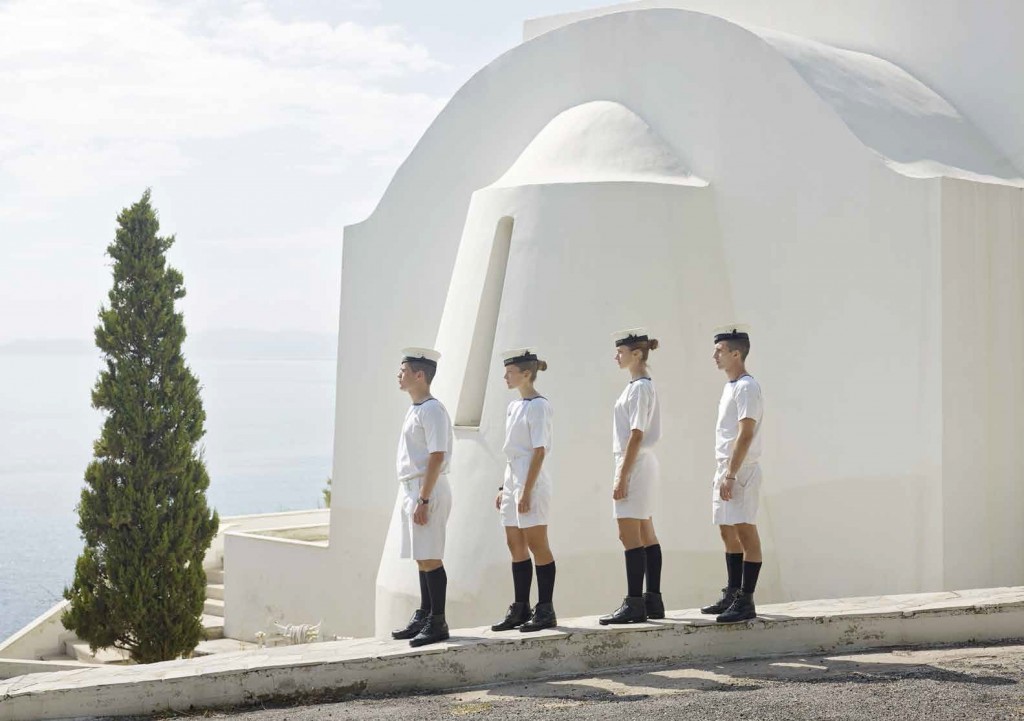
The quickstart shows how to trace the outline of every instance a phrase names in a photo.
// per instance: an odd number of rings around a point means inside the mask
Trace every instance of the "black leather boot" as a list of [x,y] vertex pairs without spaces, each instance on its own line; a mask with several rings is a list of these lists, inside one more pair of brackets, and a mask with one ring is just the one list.
[[647,618],[643,597],[638,596],[636,597],[626,597],[618,610],[611,614],[602,617],[598,620],[601,625],[638,623],[645,622]]
[[722,597],[715,603],[704,607],[700,609],[702,614],[713,615],[718,615],[724,613],[731,605],[740,589],[733,587],[722,588]]
[[756,617],[756,609],[754,603],[753,594],[746,594],[742,590],[737,592],[735,599],[729,608],[715,619],[720,623],[733,623],[745,621],[752,619]]
[[398,640],[410,639],[414,637],[421,631],[427,620],[430,614],[429,610],[417,609],[414,613],[406,627],[402,629],[395,630],[391,632],[392,638]]
[[533,612],[532,617],[519,628],[520,632],[533,632],[557,626],[557,618],[552,603],[538,603]]
[[665,609],[661,593],[645,592],[643,597],[646,613],[648,619],[665,619]]
[[417,647],[446,640],[450,638],[449,629],[445,617],[442,613],[438,615],[431,615],[422,629],[415,637],[410,640],[410,646]]
[[513,602],[508,608],[505,618],[502,622],[491,626],[491,630],[496,632],[510,630],[520,626],[529,620],[530,616],[530,609],[528,604],[524,602]]

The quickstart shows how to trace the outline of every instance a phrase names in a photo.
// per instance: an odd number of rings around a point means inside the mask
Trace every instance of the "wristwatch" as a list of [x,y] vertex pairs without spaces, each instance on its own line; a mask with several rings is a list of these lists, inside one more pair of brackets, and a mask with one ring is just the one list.
[[430,504],[429,503],[429,499],[425,499],[421,497],[418,498],[418,503],[424,505]]

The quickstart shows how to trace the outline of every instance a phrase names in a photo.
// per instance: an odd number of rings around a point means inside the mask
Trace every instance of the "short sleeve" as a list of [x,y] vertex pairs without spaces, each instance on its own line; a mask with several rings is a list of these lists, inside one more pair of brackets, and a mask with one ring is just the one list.
[[536,449],[542,447],[548,450],[551,446],[552,432],[552,420],[553,410],[548,402],[540,400],[536,400],[529,403],[527,409],[527,419],[532,447]]
[[630,429],[645,432],[649,429],[653,415],[654,401],[654,389],[649,383],[635,382],[627,398],[630,425]]
[[423,412],[421,416],[421,423],[424,430],[426,445],[428,453],[443,452],[448,452],[449,423],[447,415],[440,403],[432,402],[423,407]]
[[760,420],[762,413],[762,402],[760,390],[757,386],[749,383],[743,383],[736,389],[735,399],[737,410],[737,420],[749,419]]

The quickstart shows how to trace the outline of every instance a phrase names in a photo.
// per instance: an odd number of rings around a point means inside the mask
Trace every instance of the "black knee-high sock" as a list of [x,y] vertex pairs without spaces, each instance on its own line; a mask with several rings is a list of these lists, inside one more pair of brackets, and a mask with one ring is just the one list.
[[627,580],[628,596],[633,597],[637,597],[642,596],[646,563],[646,552],[644,546],[625,551],[625,557]]
[[555,561],[548,564],[536,566],[537,579],[538,583],[539,603],[552,603],[553,591],[555,580],[556,570]]
[[434,570],[426,573],[427,581],[429,589],[432,615],[445,615],[447,577],[445,569],[442,566]]
[[660,544],[655,544],[650,546],[645,546],[646,568],[646,587],[648,592],[653,593],[661,593],[660,585],[662,566],[662,552]]
[[743,553],[725,553],[728,576],[727,586],[731,588],[740,588],[743,576]]
[[427,578],[427,572],[423,571],[419,571],[419,580],[421,597],[419,609],[426,611],[430,611],[431,607],[430,594]]
[[743,564],[743,570],[742,589],[745,594],[753,594],[755,590],[762,562],[745,562]]
[[512,571],[514,586],[514,594],[516,602],[529,604],[533,573],[533,564],[531,559],[527,559],[522,562],[512,562]]

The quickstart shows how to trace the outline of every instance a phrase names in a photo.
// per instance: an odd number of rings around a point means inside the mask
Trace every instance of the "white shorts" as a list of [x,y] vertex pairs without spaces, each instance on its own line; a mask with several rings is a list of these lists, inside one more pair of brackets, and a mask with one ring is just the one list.
[[713,525],[756,524],[756,520],[762,476],[760,466],[755,462],[741,467],[733,484],[733,493],[731,501],[723,501],[718,493],[727,471],[727,463],[721,463],[714,479],[712,497]]
[[500,509],[501,526],[508,527],[528,528],[548,524],[551,496],[551,484],[542,466],[540,474],[531,493],[530,510],[526,513],[519,513],[518,508],[532,456],[525,456],[511,460],[506,466]]
[[440,475],[435,485],[428,506],[428,522],[424,525],[415,524],[413,518],[418,502],[422,479],[414,479],[407,482],[400,482],[397,500],[398,510],[397,516],[401,531],[400,558],[411,558],[417,560],[443,559],[446,537],[446,525],[451,511],[452,501],[451,487],[446,475]]
[[[660,478],[660,467],[657,457],[651,451],[641,451],[637,457],[628,480],[627,497],[621,500],[613,500],[613,518],[648,519],[652,517],[658,501]],[[624,456],[616,455],[616,469],[612,481],[613,485],[619,473]]]

